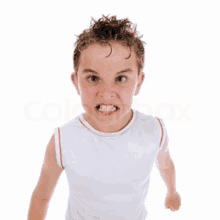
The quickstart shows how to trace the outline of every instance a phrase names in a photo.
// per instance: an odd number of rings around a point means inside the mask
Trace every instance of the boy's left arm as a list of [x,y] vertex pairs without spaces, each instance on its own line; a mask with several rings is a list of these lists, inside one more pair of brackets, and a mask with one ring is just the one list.
[[168,190],[165,202],[165,207],[167,208],[169,208],[173,211],[178,211],[181,205],[181,198],[179,194],[176,190],[175,173],[175,169],[174,164],[170,156],[168,148],[167,137],[166,138],[164,144],[162,148],[159,152],[157,158],[157,166],[160,172],[160,173],[164,180],[167,186]]

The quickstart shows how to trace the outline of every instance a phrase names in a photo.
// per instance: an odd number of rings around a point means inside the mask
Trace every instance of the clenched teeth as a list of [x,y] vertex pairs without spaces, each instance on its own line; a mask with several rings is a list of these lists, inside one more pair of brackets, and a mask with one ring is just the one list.
[[119,110],[120,109],[116,106],[109,104],[111,105],[100,104],[96,106],[96,110],[103,113],[106,112],[104,113],[108,113]]
[[111,105],[109,106],[110,105],[106,106],[108,105],[99,105],[101,106],[97,109],[100,111],[106,111],[104,112],[115,111],[116,109],[116,107]]

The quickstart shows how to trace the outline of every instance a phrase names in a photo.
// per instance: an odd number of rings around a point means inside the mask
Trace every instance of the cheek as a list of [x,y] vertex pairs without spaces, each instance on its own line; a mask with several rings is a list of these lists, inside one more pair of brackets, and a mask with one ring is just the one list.
[[91,107],[95,105],[95,101],[97,92],[94,88],[92,90],[91,86],[89,89],[89,87],[85,88],[86,87],[82,88],[82,92],[81,96],[83,103],[88,105],[88,107]]
[[120,92],[122,98],[125,99],[130,99],[131,98],[133,94],[133,90],[129,88],[127,88],[123,90]]
[[92,86],[89,86],[88,83],[82,83],[81,86],[82,93],[89,95],[95,93],[96,91],[98,89]]

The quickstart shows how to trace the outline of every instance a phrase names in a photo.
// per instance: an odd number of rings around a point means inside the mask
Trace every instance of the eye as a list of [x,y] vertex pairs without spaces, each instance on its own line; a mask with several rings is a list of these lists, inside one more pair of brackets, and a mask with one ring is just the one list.
[[[91,78],[95,79],[93,78],[100,78],[94,75],[91,75],[87,77],[87,79]],[[121,77],[126,79],[128,78],[123,75],[121,75],[116,78],[119,78]],[[92,82],[94,82],[93,79]]]
[[118,78],[122,77],[123,78],[127,79],[128,78],[122,75],[121,74]]
[[[91,78],[95,79],[93,78],[99,78],[93,75],[91,75],[87,77],[87,79]],[[94,82],[93,79],[92,82]]]

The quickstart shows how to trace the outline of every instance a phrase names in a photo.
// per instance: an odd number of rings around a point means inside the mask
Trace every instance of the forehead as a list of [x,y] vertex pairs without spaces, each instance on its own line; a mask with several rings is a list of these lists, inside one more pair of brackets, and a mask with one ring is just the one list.
[[[124,46],[119,43],[115,42],[110,42],[110,48],[109,44],[99,45],[101,44],[97,43],[91,45],[86,49],[82,51],[80,59],[80,64],[79,69],[85,68],[85,67],[104,69],[108,69],[109,71],[113,71],[122,70],[120,69],[124,67],[127,68],[133,68],[135,71],[136,63],[135,51],[131,50],[131,56],[129,57],[130,53],[130,50],[128,46]],[[111,48],[112,46],[112,51],[111,53]],[[125,58],[129,58],[129,59],[125,59]]]

